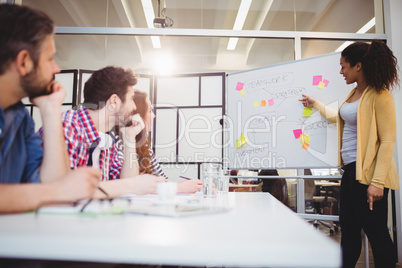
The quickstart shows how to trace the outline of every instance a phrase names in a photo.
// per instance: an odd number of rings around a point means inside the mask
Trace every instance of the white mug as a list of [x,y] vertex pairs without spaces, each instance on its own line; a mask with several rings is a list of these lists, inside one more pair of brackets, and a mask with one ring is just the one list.
[[173,182],[158,182],[156,186],[157,193],[161,201],[173,201],[177,192],[177,183]]

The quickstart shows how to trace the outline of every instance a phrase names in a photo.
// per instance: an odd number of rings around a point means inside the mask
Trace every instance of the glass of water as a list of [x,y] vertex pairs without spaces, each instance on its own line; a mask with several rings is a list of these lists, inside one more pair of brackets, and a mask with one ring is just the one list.
[[225,175],[224,170],[221,169],[220,171],[220,175],[218,180],[217,193],[219,194],[223,194],[228,193],[229,189],[229,175]]
[[219,185],[219,181],[220,175],[221,165],[216,163],[202,163],[201,166],[201,178],[203,182],[203,196],[206,197],[216,197],[217,192],[217,188]]

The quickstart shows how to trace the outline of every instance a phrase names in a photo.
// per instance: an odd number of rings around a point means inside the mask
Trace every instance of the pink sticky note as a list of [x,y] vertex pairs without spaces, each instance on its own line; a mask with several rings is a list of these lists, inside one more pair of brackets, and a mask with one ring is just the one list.
[[295,139],[299,139],[301,134],[302,134],[302,129],[297,129],[293,130],[293,131],[295,138]]
[[274,104],[274,99],[272,99],[268,100],[269,107],[270,106]]
[[329,81],[325,79],[324,78],[323,82],[325,85],[325,87],[327,87],[329,83]]
[[320,81],[321,83],[322,79],[322,75],[316,75],[318,76],[313,76],[313,85],[318,85]]
[[238,82],[236,88],[237,91],[239,91],[243,89],[244,83]]

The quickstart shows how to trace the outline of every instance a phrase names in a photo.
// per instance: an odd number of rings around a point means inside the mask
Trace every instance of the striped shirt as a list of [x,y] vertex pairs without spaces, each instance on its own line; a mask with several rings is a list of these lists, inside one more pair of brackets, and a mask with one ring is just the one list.
[[151,157],[151,162],[153,174],[156,175],[166,177],[164,178],[168,179],[167,175],[164,173],[159,163],[156,159],[155,155],[151,148],[149,148],[149,150]]
[[[156,159],[155,155],[152,149],[150,148],[149,147],[149,152],[151,157],[152,173],[154,175],[162,176],[168,179],[167,175],[164,173],[159,163]],[[118,154],[119,162],[123,163],[124,161],[124,148],[122,139],[113,132],[109,132],[110,135],[112,136],[115,141],[116,139],[116,146],[118,150]]]

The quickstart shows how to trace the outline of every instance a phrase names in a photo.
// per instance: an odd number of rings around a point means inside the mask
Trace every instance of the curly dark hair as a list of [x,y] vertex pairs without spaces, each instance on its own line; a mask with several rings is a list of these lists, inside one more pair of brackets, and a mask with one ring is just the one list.
[[54,33],[54,22],[50,17],[41,11],[29,7],[9,4],[0,4],[0,74],[3,74],[9,66],[12,61],[15,60],[18,54],[22,50],[27,50],[33,62],[35,68],[37,67],[39,59],[40,53],[43,50],[42,45],[46,38]]
[[129,86],[133,86],[137,84],[137,78],[133,72],[130,69],[126,70],[120,67],[110,66],[105,67],[105,68],[95,71],[87,81],[84,87],[84,106],[90,109],[94,110],[103,108],[107,100],[115,93],[124,103],[128,85]]
[[399,85],[399,81],[397,59],[393,54],[393,53],[385,43],[380,40],[373,40],[370,44],[363,42],[356,42],[348,46],[342,51],[341,56],[353,67],[359,62],[361,63],[364,76],[368,85],[374,88],[379,92],[385,89],[391,90],[395,87]]

